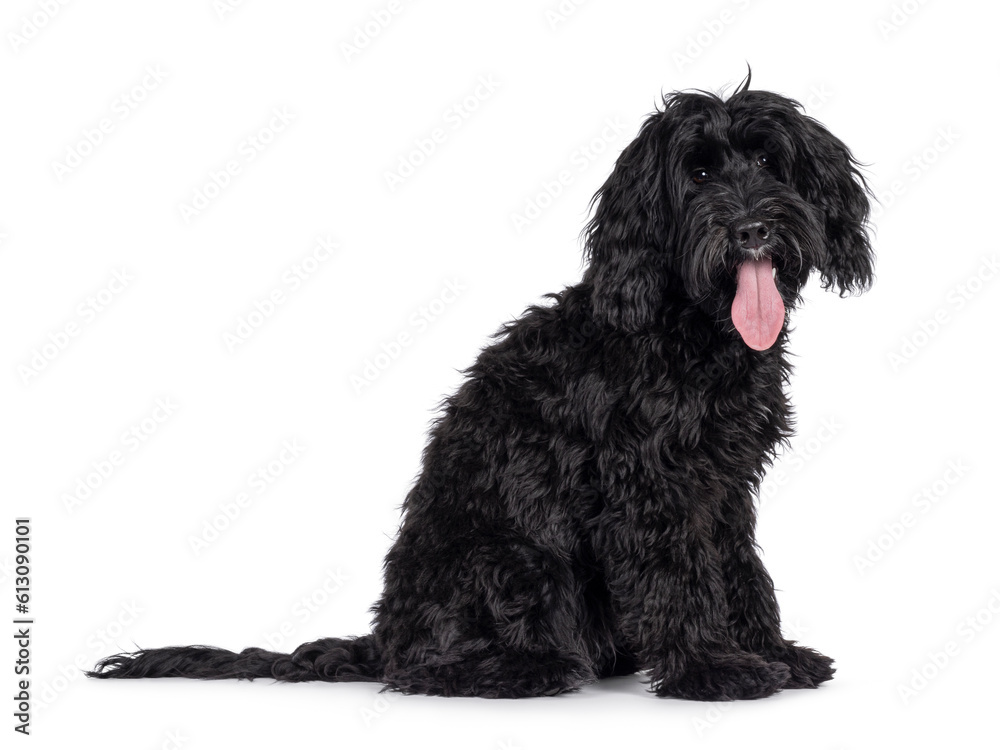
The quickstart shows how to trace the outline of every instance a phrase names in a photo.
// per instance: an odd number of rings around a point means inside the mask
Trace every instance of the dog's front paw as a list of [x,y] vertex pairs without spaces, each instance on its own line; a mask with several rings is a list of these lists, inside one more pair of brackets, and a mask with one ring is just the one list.
[[784,687],[789,688],[815,688],[822,682],[832,679],[835,670],[832,659],[812,649],[796,645],[792,642],[786,640],[786,646],[773,653],[765,654],[765,658],[783,663],[789,667],[791,674],[789,681]]
[[658,678],[654,669],[652,688],[658,695],[705,701],[716,701],[764,698],[784,688],[792,675],[788,665],[779,661],[770,662],[757,655],[741,652],[732,654],[722,654],[700,662],[688,664],[678,676]]

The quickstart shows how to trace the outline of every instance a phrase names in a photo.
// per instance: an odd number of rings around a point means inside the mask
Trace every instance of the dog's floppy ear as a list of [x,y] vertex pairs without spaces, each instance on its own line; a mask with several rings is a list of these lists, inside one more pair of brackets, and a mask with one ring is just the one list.
[[638,135],[620,155],[610,176],[594,196],[590,206],[596,207],[585,231],[586,254],[590,264],[584,279],[592,283],[592,308],[596,318],[617,328],[635,332],[654,322],[663,300],[665,265],[664,247],[668,244],[666,157],[667,120],[670,113],[657,111],[645,121]]
[[804,115],[797,116],[796,156],[791,177],[797,190],[805,199],[824,213],[827,256],[819,266],[823,288],[836,287],[842,296],[848,293],[865,291],[872,284],[874,257],[869,237],[867,223],[870,211],[870,191],[848,147],[817,121]]

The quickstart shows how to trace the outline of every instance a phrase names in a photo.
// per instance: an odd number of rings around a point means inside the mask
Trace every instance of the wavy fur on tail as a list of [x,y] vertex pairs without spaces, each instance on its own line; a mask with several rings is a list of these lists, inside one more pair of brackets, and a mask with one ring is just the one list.
[[125,679],[171,677],[199,679],[245,679],[268,678],[288,682],[318,681],[335,682],[379,681],[380,661],[372,634],[355,638],[327,638],[303,644],[290,654],[277,653],[258,648],[249,648],[237,653],[214,647],[200,646],[169,647],[119,654],[104,659],[86,676],[103,679]]

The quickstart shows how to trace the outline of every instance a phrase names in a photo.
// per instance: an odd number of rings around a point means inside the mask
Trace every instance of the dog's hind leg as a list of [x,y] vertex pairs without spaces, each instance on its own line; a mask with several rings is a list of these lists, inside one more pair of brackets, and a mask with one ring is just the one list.
[[594,679],[593,672],[581,661],[556,654],[530,653],[500,648],[490,648],[453,662],[439,663],[437,658],[404,667],[396,671],[387,673],[386,684],[391,688],[402,692],[454,697],[515,698],[551,696],[574,691]]
[[[551,695],[575,690],[596,678],[581,641],[581,586],[573,579],[570,565],[551,549],[503,533],[453,542],[447,550],[435,550],[435,556],[445,564],[417,567],[410,555],[423,556],[418,544],[401,545],[387,567],[385,596],[376,608],[376,629],[386,654],[384,681],[390,688],[404,692],[434,695],[509,698]],[[406,575],[417,568],[419,575]]]

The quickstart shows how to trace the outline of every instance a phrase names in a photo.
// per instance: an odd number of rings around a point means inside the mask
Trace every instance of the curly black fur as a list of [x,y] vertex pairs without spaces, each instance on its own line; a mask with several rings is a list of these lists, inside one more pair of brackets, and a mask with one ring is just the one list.
[[[770,348],[752,350],[737,333],[731,315],[739,268],[750,258],[770,258],[785,309],[793,308],[812,269],[842,293],[865,289],[872,280],[867,188],[847,147],[783,96],[749,89],[749,80],[726,100],[703,92],[672,93],[647,120],[595,197],[595,213],[585,232],[589,264],[582,280],[506,326],[477,360],[433,427],[419,478],[405,500],[403,523],[385,562],[385,592],[375,607],[372,635],[307,643],[288,656],[250,648],[239,654],[204,646],[157,649],[109,657],[89,675],[102,678],[179,677],[380,682],[402,692],[452,696],[515,697],[558,694],[605,676],[646,671],[656,694],[703,700],[760,698],[783,688],[814,687],[833,676],[832,660],[782,638],[773,584],[756,553],[754,496],[778,445],[791,434],[790,408],[783,389],[789,375],[784,324]],[[762,225],[758,247],[737,236],[748,221]]]

